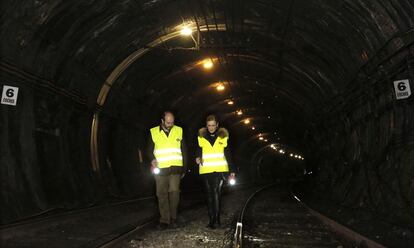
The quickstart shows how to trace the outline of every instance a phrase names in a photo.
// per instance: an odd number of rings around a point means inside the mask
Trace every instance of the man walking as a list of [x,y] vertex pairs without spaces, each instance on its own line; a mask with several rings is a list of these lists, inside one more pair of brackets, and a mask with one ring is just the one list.
[[172,112],[166,110],[162,116],[160,125],[157,126],[150,129],[150,137],[148,141],[148,152],[151,163],[151,170],[154,174],[156,185],[156,193],[158,201],[160,217],[159,222],[159,229],[165,229],[169,227],[173,228],[177,227],[177,208],[179,203],[180,191],[180,180],[185,175],[186,169],[186,149],[183,137],[183,131],[181,127],[174,125],[174,116]]

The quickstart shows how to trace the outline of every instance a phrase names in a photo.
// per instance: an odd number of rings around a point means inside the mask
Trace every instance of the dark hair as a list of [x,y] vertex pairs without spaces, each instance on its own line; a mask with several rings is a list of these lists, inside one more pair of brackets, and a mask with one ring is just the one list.
[[216,116],[214,115],[208,115],[206,119],[206,122],[211,121],[219,122],[218,121],[218,120]]
[[170,114],[174,116],[174,113],[172,111],[168,110],[166,111],[164,111],[161,117],[162,120],[165,120],[165,116],[168,114]]

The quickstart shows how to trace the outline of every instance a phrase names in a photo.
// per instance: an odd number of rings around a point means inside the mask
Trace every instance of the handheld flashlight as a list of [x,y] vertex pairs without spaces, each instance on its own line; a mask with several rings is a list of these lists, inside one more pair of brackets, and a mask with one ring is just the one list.
[[154,174],[156,175],[160,173],[160,169],[157,167],[156,166],[153,170],[153,174]]
[[229,180],[229,184],[233,186],[234,185],[236,184],[236,180],[233,178]]

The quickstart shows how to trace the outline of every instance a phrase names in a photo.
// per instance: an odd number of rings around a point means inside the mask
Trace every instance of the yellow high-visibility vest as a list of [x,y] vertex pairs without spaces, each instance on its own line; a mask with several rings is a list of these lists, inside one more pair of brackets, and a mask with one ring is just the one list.
[[227,145],[228,137],[217,137],[217,138],[213,146],[211,144],[208,140],[203,137],[198,136],[198,143],[202,150],[202,155],[203,163],[199,167],[199,174],[203,174],[217,172],[228,172],[229,170],[227,161],[224,154],[224,150]]
[[183,135],[183,131],[181,127],[177,126],[173,126],[169,133],[168,137],[162,129],[161,130],[159,125],[150,129],[151,136],[154,143],[154,155],[158,163],[158,168],[167,168],[173,166],[183,166],[183,159],[181,149],[181,143]]

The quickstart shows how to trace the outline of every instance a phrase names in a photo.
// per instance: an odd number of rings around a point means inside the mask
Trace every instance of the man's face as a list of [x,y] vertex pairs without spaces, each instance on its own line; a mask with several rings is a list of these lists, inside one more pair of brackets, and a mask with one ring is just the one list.
[[174,125],[174,117],[171,113],[167,113],[164,118],[165,119],[160,121],[162,121],[162,126],[164,129],[171,130],[171,129]]
[[207,128],[209,132],[209,133],[213,133],[217,130],[218,126],[217,122],[213,120],[211,121],[207,121]]

